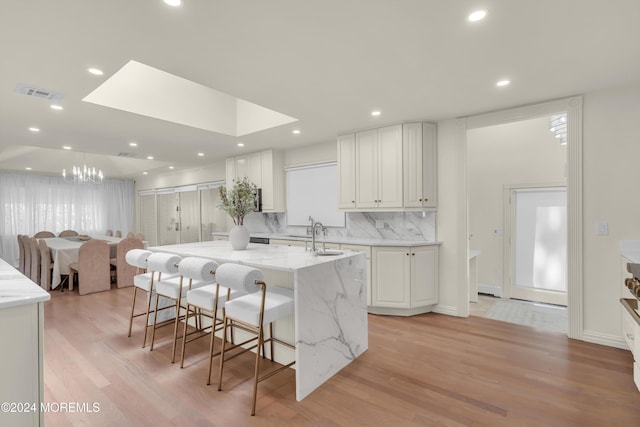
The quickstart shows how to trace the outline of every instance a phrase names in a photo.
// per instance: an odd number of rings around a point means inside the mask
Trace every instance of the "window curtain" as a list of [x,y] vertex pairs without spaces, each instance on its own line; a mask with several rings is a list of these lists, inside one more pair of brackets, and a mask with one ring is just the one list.
[[104,234],[107,229],[120,230],[125,234],[133,230],[134,206],[134,181],[128,180],[105,179],[102,184],[76,184],[64,182],[63,177],[4,173],[0,172],[0,211],[2,215],[0,222],[0,257],[12,265],[17,266],[19,255],[17,235],[22,234],[32,236],[39,231],[47,230],[56,233],[68,229],[75,230],[81,234]]

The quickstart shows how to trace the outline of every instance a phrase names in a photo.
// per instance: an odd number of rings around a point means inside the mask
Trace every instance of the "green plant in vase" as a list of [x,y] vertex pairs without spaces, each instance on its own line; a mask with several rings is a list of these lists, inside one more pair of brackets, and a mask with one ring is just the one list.
[[237,250],[246,249],[249,242],[249,233],[243,224],[245,216],[255,210],[255,199],[257,190],[257,186],[250,181],[246,177],[241,180],[233,180],[233,187],[230,191],[224,186],[219,187],[219,192],[221,203],[217,206],[226,212],[233,220],[235,225],[230,231],[229,237],[232,247]]

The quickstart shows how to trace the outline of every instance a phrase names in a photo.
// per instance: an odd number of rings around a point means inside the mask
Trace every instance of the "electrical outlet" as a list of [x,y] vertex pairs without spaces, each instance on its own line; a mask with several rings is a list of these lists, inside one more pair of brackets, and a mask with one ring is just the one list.
[[384,220],[376,220],[375,226],[378,230],[379,229],[385,228],[385,224]]

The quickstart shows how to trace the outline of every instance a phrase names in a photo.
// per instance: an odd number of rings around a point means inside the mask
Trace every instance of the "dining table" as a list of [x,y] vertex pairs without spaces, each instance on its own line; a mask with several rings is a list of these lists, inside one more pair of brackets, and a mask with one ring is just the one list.
[[115,259],[116,253],[117,243],[123,239],[121,238],[104,235],[85,235],[80,236],[44,238],[38,240],[44,240],[50,249],[53,262],[53,268],[51,286],[53,290],[61,284],[63,275],[69,275],[70,271],[69,266],[73,263],[78,261],[78,255],[81,245],[87,241],[95,239],[102,240],[108,243],[110,247],[110,257]]

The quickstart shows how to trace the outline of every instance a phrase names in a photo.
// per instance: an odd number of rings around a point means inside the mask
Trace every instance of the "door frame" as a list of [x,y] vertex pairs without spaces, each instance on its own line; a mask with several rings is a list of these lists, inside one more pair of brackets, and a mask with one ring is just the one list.
[[504,185],[503,196],[503,217],[504,219],[503,230],[505,230],[503,237],[503,264],[506,270],[503,276],[503,298],[511,298],[515,271],[514,244],[516,220],[515,219],[516,211],[515,213],[516,206],[514,202],[514,197],[517,190],[554,189],[558,189],[563,188],[568,191],[566,183],[547,183],[545,184],[522,184]]
[[457,236],[456,246],[461,249],[458,255],[457,277],[465,279],[458,282],[456,310],[460,316],[468,316],[469,312],[468,292],[469,288],[469,277],[468,254],[469,248],[467,160],[467,145],[466,138],[467,130],[519,121],[563,112],[567,113],[567,200],[568,256],[567,254],[568,294],[567,308],[569,316],[568,337],[582,340],[583,328],[583,233],[582,190],[583,186],[582,169],[582,119],[583,99],[581,95],[567,98],[456,119],[457,200],[459,208],[457,216],[457,229],[460,231]]

